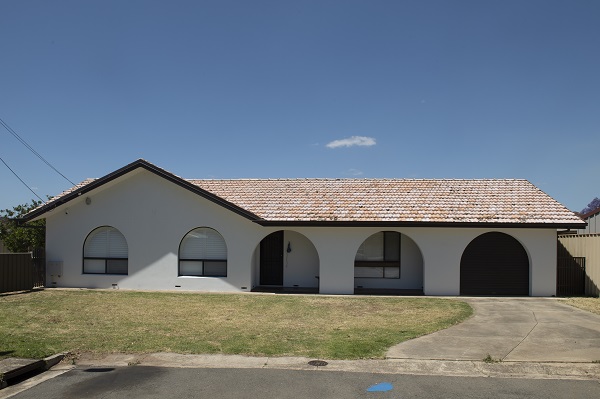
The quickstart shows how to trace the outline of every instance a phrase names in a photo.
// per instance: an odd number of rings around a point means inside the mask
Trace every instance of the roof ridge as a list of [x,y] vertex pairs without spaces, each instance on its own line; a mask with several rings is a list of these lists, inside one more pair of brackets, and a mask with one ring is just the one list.
[[191,181],[310,181],[388,181],[480,181],[484,182],[491,181],[522,181],[531,183],[528,179],[522,178],[365,178],[328,178],[324,177],[314,178],[302,177],[304,178],[184,178],[184,180]]

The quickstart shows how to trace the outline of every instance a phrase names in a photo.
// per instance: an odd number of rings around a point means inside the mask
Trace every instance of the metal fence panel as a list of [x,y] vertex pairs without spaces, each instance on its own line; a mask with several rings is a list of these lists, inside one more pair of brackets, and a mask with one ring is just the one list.
[[0,254],[0,293],[25,290],[29,290],[33,288],[33,276],[32,257],[31,253],[19,253],[17,254]]
[[46,275],[46,269],[45,248],[39,248],[32,251],[32,263],[33,271],[32,269],[33,277],[33,288],[38,288],[45,287]]
[[571,257],[559,256],[557,266],[557,296],[583,296],[585,293],[585,282],[586,278],[585,269],[585,257]]
[[[600,234],[582,234],[578,235],[558,236],[559,243],[562,244],[567,255],[573,258],[581,257],[585,257],[585,295],[598,297],[600,294]],[[559,257],[562,255],[559,252]]]

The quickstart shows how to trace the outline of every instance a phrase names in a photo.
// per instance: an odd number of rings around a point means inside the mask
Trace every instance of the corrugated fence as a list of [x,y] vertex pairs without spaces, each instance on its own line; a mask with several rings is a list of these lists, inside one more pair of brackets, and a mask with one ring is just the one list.
[[577,235],[566,235],[558,237],[559,243],[559,265],[562,258],[567,258],[566,262],[576,264],[582,263],[576,259],[581,258],[585,258],[584,265],[585,265],[584,290],[585,295],[598,297],[600,294],[600,234],[581,234]]
[[43,287],[45,283],[45,258],[43,248],[30,253],[0,254],[0,293],[27,290],[39,287]]

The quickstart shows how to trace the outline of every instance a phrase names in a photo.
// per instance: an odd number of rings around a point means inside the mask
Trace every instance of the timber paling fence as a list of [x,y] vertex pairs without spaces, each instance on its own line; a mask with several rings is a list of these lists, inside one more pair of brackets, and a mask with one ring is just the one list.
[[0,254],[0,293],[28,290],[45,286],[45,250],[41,248],[28,253],[20,253]]
[[582,290],[584,295],[598,297],[600,294],[600,234],[580,234],[576,235],[567,235],[559,236],[558,238],[557,295],[582,295],[580,294],[561,291],[561,273],[562,275],[564,284],[581,279]]

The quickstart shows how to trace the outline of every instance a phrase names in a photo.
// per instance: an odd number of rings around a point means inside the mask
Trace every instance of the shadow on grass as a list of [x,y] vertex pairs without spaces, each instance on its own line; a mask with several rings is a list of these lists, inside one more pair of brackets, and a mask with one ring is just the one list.
[[30,290],[17,291],[2,293],[0,293],[0,298],[9,296],[20,295],[24,295],[29,294],[35,292],[43,291],[46,289],[42,288],[34,288]]

